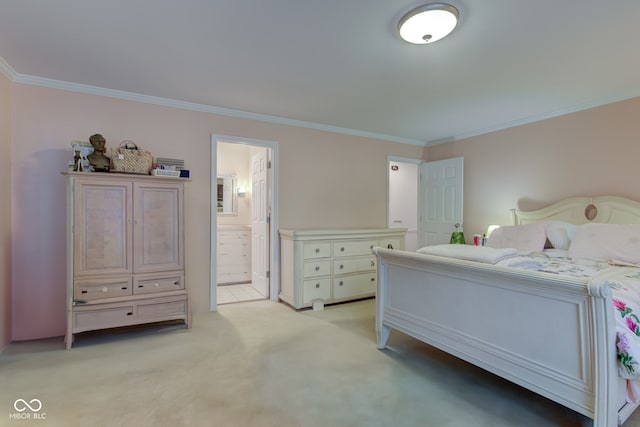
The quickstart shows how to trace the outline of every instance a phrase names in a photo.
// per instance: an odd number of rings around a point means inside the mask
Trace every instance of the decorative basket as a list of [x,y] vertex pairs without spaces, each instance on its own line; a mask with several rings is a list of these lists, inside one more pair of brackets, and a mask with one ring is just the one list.
[[111,171],[113,172],[149,175],[152,167],[153,158],[150,152],[145,150],[139,150],[137,146],[133,141],[127,140],[121,142],[121,143],[117,149],[111,149],[110,154],[112,165]]

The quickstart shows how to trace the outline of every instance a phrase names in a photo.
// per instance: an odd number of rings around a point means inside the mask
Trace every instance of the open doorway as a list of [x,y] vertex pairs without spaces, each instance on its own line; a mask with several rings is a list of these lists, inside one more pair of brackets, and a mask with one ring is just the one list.
[[387,161],[388,185],[388,199],[387,203],[388,211],[388,228],[407,228],[407,233],[405,239],[405,249],[409,251],[415,251],[418,247],[418,219],[420,168],[422,160],[389,156]]
[[219,135],[212,135],[211,247],[210,290],[210,309],[214,312],[219,304],[269,298],[277,302],[279,289],[279,255],[277,232],[277,143],[268,141]]

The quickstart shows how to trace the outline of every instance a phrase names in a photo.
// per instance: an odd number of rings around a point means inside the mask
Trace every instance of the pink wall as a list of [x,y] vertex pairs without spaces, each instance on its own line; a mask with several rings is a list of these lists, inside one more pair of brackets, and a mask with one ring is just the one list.
[[11,83],[5,76],[0,73],[0,200],[4,201],[0,205],[0,352],[11,339],[11,231],[11,162]]
[[61,173],[72,154],[65,150],[71,140],[87,140],[92,133],[100,132],[107,138],[107,146],[114,146],[124,139],[130,139],[159,157],[183,158],[193,178],[188,186],[186,213],[187,282],[195,311],[208,311],[210,247],[210,151],[211,133],[275,141],[280,145],[280,228],[386,226],[386,160],[388,155],[417,158],[422,156],[423,148],[409,145],[197,112],[22,84],[13,84],[12,190],[13,200],[13,297],[12,340],[21,340],[63,335],[65,328],[65,186]]
[[[640,200],[640,191],[633,183],[640,178],[640,169],[634,167],[640,153],[636,139],[640,132],[640,122],[636,118],[640,103],[638,98],[535,123],[424,149],[419,147],[244,119],[221,116],[73,92],[20,84],[12,84],[0,77],[0,122],[4,133],[0,133],[0,159],[12,158],[11,176],[0,180],[0,193],[5,192],[5,200],[12,198],[12,257],[0,246],[0,275],[6,278],[11,274],[13,295],[6,284],[0,291],[0,314],[9,315],[6,300],[12,295],[12,340],[20,340],[63,335],[65,327],[65,197],[64,178],[60,175],[72,153],[65,150],[71,140],[87,140],[92,133],[101,132],[110,147],[125,139],[133,140],[156,156],[183,158],[192,175],[187,197],[187,278],[195,311],[208,311],[209,291],[209,243],[211,133],[276,141],[280,150],[280,228],[386,226],[386,156],[421,158],[426,151],[429,161],[462,155],[465,159],[465,231],[470,234],[482,231],[488,224],[509,222],[508,208],[536,208],[565,197],[579,195],[615,194]],[[8,235],[8,208],[1,206],[0,233]],[[7,128],[11,128],[11,145],[7,141]],[[0,167],[0,174],[9,169]]]
[[470,235],[483,232],[489,224],[510,224],[509,209],[516,207],[523,209],[537,209],[564,198],[575,196],[616,195],[640,201],[640,168],[638,164],[640,157],[640,97],[513,128],[428,148],[428,160],[435,160],[463,156],[465,163],[464,214],[465,234]]

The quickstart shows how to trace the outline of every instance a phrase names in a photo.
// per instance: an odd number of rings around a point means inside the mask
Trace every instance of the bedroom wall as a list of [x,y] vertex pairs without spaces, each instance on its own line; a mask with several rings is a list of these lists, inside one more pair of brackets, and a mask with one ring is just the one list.
[[11,82],[0,72],[0,200],[4,200],[0,205],[0,352],[10,342],[11,338],[11,217],[11,206],[11,115]]
[[516,207],[525,210],[537,209],[564,198],[578,196],[615,195],[640,200],[640,169],[637,164],[640,157],[640,122],[638,114],[640,110],[640,96],[631,99],[521,126],[431,147],[427,151],[428,160],[437,160],[460,156],[464,156],[464,221],[466,238],[471,238],[474,233],[482,233],[489,224],[510,224],[509,209]]
[[99,132],[106,137],[109,148],[129,138],[159,157],[183,158],[193,178],[188,185],[186,213],[187,279],[194,311],[208,311],[209,291],[210,179],[211,133],[276,141],[280,150],[280,228],[315,227],[384,227],[386,223],[386,156],[421,158],[424,149],[420,147],[334,133],[178,109],[68,91],[13,83],[13,160],[11,192],[13,196],[13,340],[22,340],[64,335],[65,326],[65,190],[63,172],[72,153],[65,150],[71,140],[87,140],[92,133]]

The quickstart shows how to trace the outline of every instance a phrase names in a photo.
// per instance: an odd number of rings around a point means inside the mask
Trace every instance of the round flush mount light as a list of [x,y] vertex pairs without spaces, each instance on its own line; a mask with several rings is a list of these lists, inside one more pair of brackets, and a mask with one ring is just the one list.
[[458,9],[449,4],[441,3],[430,3],[415,8],[405,14],[400,20],[398,24],[398,30],[400,35],[405,41],[416,44],[425,44],[432,43],[441,39],[446,36],[454,30],[457,24],[459,16]]

